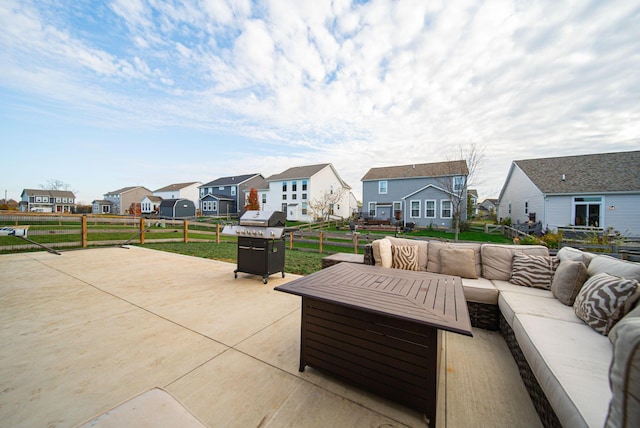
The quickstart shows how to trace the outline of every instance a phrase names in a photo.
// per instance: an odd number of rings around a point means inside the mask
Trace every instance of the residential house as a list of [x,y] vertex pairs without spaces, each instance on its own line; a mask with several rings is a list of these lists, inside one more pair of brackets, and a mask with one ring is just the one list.
[[477,209],[477,215],[481,218],[488,218],[495,217],[496,213],[497,202],[498,200],[494,198],[487,198],[478,204]]
[[160,204],[163,200],[163,198],[159,196],[150,195],[146,196],[142,199],[141,206],[141,214],[158,214]]
[[456,207],[460,210],[460,220],[466,220],[466,182],[468,171],[466,160],[371,168],[361,180],[363,184],[363,213],[365,217],[381,220],[387,220],[393,223],[397,221],[410,222],[420,227],[453,227]]
[[278,174],[274,174],[266,179],[269,186],[268,191],[262,191],[262,205],[268,210],[286,212],[287,220],[294,221],[311,222],[322,217],[336,219],[350,217],[351,213],[350,192],[352,188],[343,181],[331,163],[294,167],[290,168]]
[[75,212],[76,204],[75,194],[71,191],[63,190],[28,189],[24,189],[21,195],[21,199],[18,206],[19,211],[26,212],[68,213]]
[[232,216],[239,216],[242,212],[246,203],[246,196],[252,187],[260,186],[265,178],[259,173],[241,175],[219,178],[203,185],[199,186],[199,205],[202,215],[213,216],[229,215]]
[[548,230],[557,230],[566,226],[574,228],[594,228],[601,231],[605,231],[610,228],[626,236],[640,236],[640,217],[637,212],[640,205],[640,151],[633,151],[523,160],[513,161],[499,197],[497,214],[499,219],[510,217],[512,223],[532,221],[542,223]]
[[199,191],[199,187],[203,184],[198,181],[197,182],[175,183],[153,191],[153,195],[165,199],[188,199],[192,201],[196,207],[198,204],[200,196]]
[[[117,215],[136,214],[141,201],[143,200],[145,196],[151,196],[152,192],[144,186],[133,186],[123,188],[104,194],[104,200],[94,200],[92,203],[93,206],[92,213],[97,214],[115,214]],[[131,212],[133,206],[136,210]]]
[[467,212],[471,211],[472,212],[474,216],[478,214],[478,194],[477,189],[468,189],[468,198],[469,208]]
[[160,218],[169,219],[184,219],[196,217],[196,206],[191,199],[180,198],[178,199],[165,199],[160,202],[158,214]]

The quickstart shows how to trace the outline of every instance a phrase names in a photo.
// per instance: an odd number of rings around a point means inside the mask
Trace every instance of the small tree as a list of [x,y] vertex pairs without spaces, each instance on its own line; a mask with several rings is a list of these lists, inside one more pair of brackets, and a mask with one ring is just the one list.
[[[448,193],[451,204],[454,221],[455,235],[455,240],[459,240],[460,225],[463,209],[467,205],[468,191],[469,186],[474,186],[478,184],[477,177],[482,162],[484,158],[484,147],[478,147],[474,142],[466,149],[460,146],[459,150],[455,155],[457,162],[451,161],[448,163],[450,170],[445,172],[438,181],[444,190]],[[466,171],[460,167],[460,162],[466,163]],[[449,161],[453,156],[448,156]]]
[[313,198],[309,203],[309,209],[317,219],[322,222],[329,219],[332,214],[333,216],[333,210],[336,205],[341,202],[345,189],[343,188],[339,188],[341,189],[325,191],[319,198]]
[[260,206],[257,189],[253,188],[251,188],[246,202],[245,209],[246,210],[260,210]]

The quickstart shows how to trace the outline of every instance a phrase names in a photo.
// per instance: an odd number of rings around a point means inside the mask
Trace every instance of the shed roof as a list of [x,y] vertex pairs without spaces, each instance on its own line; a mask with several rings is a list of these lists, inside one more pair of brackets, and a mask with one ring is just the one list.
[[371,168],[360,181],[388,179],[415,178],[424,177],[437,177],[461,175],[468,175],[468,170],[466,161],[462,160],[450,161],[432,163],[415,164],[396,166]]
[[513,161],[544,194],[594,193],[640,191],[640,151],[631,151],[548,158]]

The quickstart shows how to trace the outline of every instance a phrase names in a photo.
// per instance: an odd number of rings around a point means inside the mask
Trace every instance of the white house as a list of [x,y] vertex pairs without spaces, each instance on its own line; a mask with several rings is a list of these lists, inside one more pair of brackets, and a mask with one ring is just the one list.
[[165,199],[187,199],[192,201],[196,207],[198,206],[199,196],[199,187],[203,184],[200,182],[187,182],[185,183],[174,183],[153,191],[153,195]]
[[350,193],[351,187],[343,181],[331,163],[293,167],[267,178],[268,189],[258,189],[262,210],[287,212],[287,220],[296,221],[310,222],[322,216],[319,206],[324,206],[330,218],[334,219],[343,218],[348,218],[352,212]]
[[497,215],[499,220],[510,217],[513,223],[531,221],[537,221],[550,230],[556,230],[565,226],[591,228],[602,231],[610,228],[626,236],[640,236],[640,217],[637,212],[640,205],[640,151],[609,153],[513,161],[497,203]]

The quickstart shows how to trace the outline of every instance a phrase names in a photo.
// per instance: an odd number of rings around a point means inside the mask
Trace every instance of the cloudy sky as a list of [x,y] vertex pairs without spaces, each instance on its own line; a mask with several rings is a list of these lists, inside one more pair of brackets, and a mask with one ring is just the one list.
[[85,204],[120,186],[143,185],[153,190],[175,182],[209,181],[222,176],[259,172],[267,176],[293,166],[331,162],[360,198],[362,176],[372,167],[432,162],[453,158],[473,145],[485,151],[475,183],[481,199],[498,196],[512,160],[640,149],[640,1],[588,1],[452,1],[192,0],[182,1],[142,0],[82,1],[50,0],[1,0],[0,5],[0,127],[1,148],[0,191],[17,200],[23,188],[37,188],[55,178],[69,184]]

